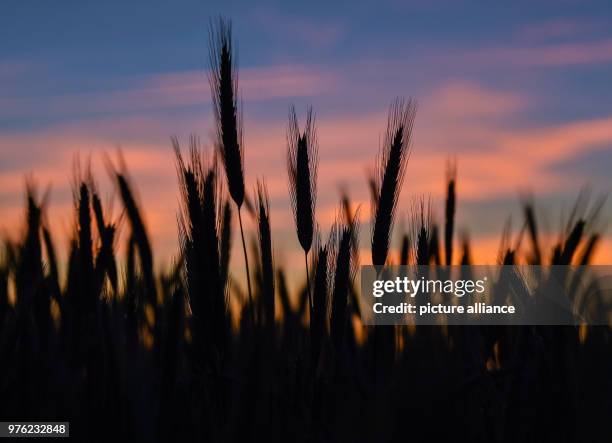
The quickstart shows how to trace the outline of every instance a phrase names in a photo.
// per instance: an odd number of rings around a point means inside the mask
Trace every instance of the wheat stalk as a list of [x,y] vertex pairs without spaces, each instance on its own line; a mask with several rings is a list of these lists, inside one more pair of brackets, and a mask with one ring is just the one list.
[[373,198],[374,219],[373,223],[371,247],[372,261],[375,266],[383,266],[387,259],[396,209],[408,159],[410,154],[412,131],[416,110],[416,103],[411,99],[407,101],[397,98],[390,107],[386,132],[382,147],[378,157],[378,174],[376,178],[376,185],[373,189],[377,198]]

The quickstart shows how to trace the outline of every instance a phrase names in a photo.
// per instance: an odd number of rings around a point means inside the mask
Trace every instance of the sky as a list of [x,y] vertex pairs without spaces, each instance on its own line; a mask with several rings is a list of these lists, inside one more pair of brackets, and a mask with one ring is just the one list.
[[[178,209],[177,177],[169,138],[174,135],[186,144],[191,133],[199,134],[206,153],[212,153],[213,125],[207,76],[209,22],[221,15],[232,19],[240,70],[239,81],[243,107],[247,188],[251,194],[257,179],[264,177],[270,191],[276,262],[293,263],[300,250],[293,228],[287,186],[285,133],[289,106],[294,103],[303,120],[307,105],[313,105],[318,129],[320,167],[317,218],[324,231],[335,217],[342,186],[361,209],[364,251],[368,249],[369,200],[365,177],[373,166],[385,128],[387,108],[396,96],[415,98],[419,104],[414,131],[413,148],[400,200],[398,227],[407,226],[414,202],[423,197],[432,201],[434,218],[442,219],[446,162],[454,158],[458,169],[458,232],[469,232],[478,262],[493,263],[504,224],[511,217],[514,235],[520,228],[521,197],[533,195],[544,227],[552,241],[582,187],[589,185],[593,196],[610,192],[612,158],[612,5],[609,1],[593,2],[572,1],[504,2],[434,0],[430,1],[325,2],[133,1],[3,1],[0,7],[0,236],[16,236],[23,214],[25,178],[33,176],[41,191],[50,187],[48,217],[55,234],[65,242],[72,228],[74,164],[90,165],[109,203],[114,192],[104,165],[105,156],[115,159],[120,148],[142,203],[159,266],[170,261],[177,251],[176,217]],[[612,263],[608,231],[597,256],[598,263]],[[610,220],[612,209],[607,204],[602,218]]]

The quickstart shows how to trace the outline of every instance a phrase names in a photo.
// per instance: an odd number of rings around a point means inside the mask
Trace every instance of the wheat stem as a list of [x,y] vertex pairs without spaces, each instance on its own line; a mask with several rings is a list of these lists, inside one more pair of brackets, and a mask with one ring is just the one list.
[[308,293],[309,307],[310,320],[312,323],[313,308],[313,304],[311,292],[310,278],[309,276],[308,255],[306,251],[304,255],[305,259],[306,274],[307,280],[307,289]]
[[244,235],[243,226],[241,215],[241,209],[238,205],[238,216],[240,228],[245,264],[247,281],[249,301],[252,320],[254,325],[254,318],[253,305],[251,285],[249,267],[248,257]]

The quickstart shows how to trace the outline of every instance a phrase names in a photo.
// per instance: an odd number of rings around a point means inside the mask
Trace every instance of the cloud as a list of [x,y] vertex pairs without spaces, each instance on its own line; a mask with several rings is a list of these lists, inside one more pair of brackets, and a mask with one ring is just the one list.
[[504,117],[524,109],[528,106],[528,98],[520,94],[515,93],[492,90],[473,82],[450,80],[443,84],[430,95],[426,97],[421,108],[425,107],[424,111],[439,119],[452,119],[456,121],[477,120]]
[[[90,115],[129,113],[139,113],[197,106],[208,106],[210,102],[210,91],[206,71],[179,71],[125,79],[113,89],[96,92],[62,94],[49,97],[0,97],[0,119],[32,118],[41,116],[66,117],[80,117]],[[242,99],[254,102],[315,95],[332,91],[339,79],[332,73],[311,66],[283,64],[274,66],[245,68],[240,71],[239,87]]]
[[602,39],[586,42],[575,42],[550,44],[535,46],[504,46],[463,52],[450,55],[446,54],[434,56],[435,58],[456,63],[475,64],[492,67],[501,66],[514,67],[561,67],[607,63],[612,62],[612,39]]

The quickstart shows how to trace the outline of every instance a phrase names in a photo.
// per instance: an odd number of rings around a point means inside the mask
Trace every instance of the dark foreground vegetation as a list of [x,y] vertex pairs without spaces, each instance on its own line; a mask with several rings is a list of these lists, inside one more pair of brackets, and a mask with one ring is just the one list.
[[[341,199],[338,220],[328,236],[316,231],[317,144],[315,122],[311,111],[302,129],[292,110],[288,130],[288,174],[297,235],[305,257],[303,290],[290,296],[283,271],[273,260],[272,227],[265,182],[258,182],[252,199],[247,198],[238,94],[229,26],[221,21],[211,33],[211,86],[218,132],[216,156],[204,161],[194,138],[186,151],[174,140],[182,206],[179,215],[180,249],[174,266],[161,275],[154,273],[153,256],[143,218],[124,167],[110,167],[124,214],[121,220],[127,235],[126,253],[120,262],[116,250],[120,221],[110,219],[90,174],[76,178],[74,227],[67,266],[58,265],[53,238],[44,215],[44,206],[32,185],[27,191],[27,217],[21,241],[5,244],[0,260],[0,420],[70,421],[72,438],[79,441],[203,441],[392,442],[396,441],[539,442],[612,441],[612,345],[609,327],[365,327],[360,324],[354,279],[358,263],[359,213],[346,196]],[[398,100],[390,108],[388,125],[370,186],[372,197],[371,261],[375,266],[389,263],[394,221],[408,157],[416,107],[412,101]],[[553,251],[543,250],[533,205],[526,201],[524,228],[513,242],[506,234],[499,261],[504,264],[588,264],[600,238],[597,230],[600,201],[588,208],[583,199],[577,204]],[[455,174],[450,172],[444,222],[440,227],[429,217],[426,204],[415,205],[411,232],[400,236],[399,264],[471,264],[468,238],[455,241]],[[248,280],[236,282],[229,270],[231,242],[241,241],[243,254]],[[253,217],[258,235],[245,239],[241,218]],[[240,238],[232,230],[232,218],[239,218]]]

